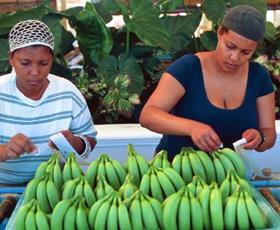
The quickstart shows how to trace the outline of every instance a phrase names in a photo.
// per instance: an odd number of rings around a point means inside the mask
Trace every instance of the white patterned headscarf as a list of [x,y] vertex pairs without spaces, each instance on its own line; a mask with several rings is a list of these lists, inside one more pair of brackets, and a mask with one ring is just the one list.
[[26,47],[34,45],[41,45],[49,47],[52,50],[54,50],[54,38],[48,26],[44,23],[40,21],[36,20],[25,20],[14,25],[10,32],[9,37],[9,41],[10,51],[12,52],[16,50],[17,49]]

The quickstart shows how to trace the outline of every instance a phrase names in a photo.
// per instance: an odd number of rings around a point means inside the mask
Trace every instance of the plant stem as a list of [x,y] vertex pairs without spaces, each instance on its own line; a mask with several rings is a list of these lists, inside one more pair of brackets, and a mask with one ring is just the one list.
[[130,54],[129,53],[129,42],[130,38],[129,31],[127,28],[126,35],[126,55]]

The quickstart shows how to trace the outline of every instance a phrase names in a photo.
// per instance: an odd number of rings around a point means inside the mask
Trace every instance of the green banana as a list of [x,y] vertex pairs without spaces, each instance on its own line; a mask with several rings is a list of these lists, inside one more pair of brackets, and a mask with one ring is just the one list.
[[211,188],[209,186],[205,186],[201,191],[198,196],[198,200],[199,200],[202,210],[202,214],[203,218],[204,227],[206,230],[210,230],[211,228],[211,221],[209,209],[210,205],[210,200]]
[[41,163],[37,168],[34,175],[34,179],[39,179],[45,174],[46,170],[47,167],[49,163],[48,161],[45,161]]
[[191,182],[195,184],[195,197],[197,197],[201,190],[206,186],[208,185],[206,183],[200,176],[196,175],[193,177],[193,182]]
[[60,194],[54,182],[55,181],[53,181],[49,178],[46,183],[46,186],[47,198],[49,202],[51,209],[53,210],[56,205],[61,199]]
[[177,171],[170,167],[165,167],[167,168],[162,169],[163,173],[165,173],[170,180],[174,186],[177,192],[181,187],[182,187],[186,184],[185,183],[183,179],[177,172]]
[[163,150],[159,152],[155,155],[150,163],[150,166],[153,166],[157,168],[162,168],[162,164],[163,156],[162,154],[164,150]]
[[221,150],[222,154],[226,156],[227,158],[231,160],[232,164],[233,164],[236,171],[240,177],[245,178],[246,173],[245,166],[245,165],[242,159],[238,153],[229,148],[224,148],[222,149]]
[[167,168],[171,167],[171,164],[169,160],[168,159],[168,155],[167,157],[168,154],[166,150],[164,155],[163,153],[162,167],[163,168]]
[[188,155],[192,170],[194,175],[199,175],[204,181],[208,181],[207,180],[204,168],[202,164],[202,163],[199,158],[196,154],[197,153],[192,152],[191,151]]
[[141,177],[139,167],[137,163],[136,158],[135,156],[130,154],[127,159],[128,165],[128,173],[132,175],[133,176],[134,184],[138,186],[140,183]]
[[74,179],[73,178],[71,167],[71,158],[68,157],[67,160],[64,165],[62,172],[63,181],[64,185],[68,180]]
[[46,213],[51,213],[52,209],[48,200],[47,191],[47,177],[42,179],[41,179],[39,183],[38,184],[36,192],[36,198],[41,209]]
[[58,203],[57,204],[54,209],[51,215],[51,218],[50,223],[51,229],[59,230],[63,230],[63,223],[64,217],[67,211],[72,204],[71,200],[67,199],[63,199],[65,200],[62,200]]
[[199,202],[195,196],[190,192],[189,193],[190,209],[191,217],[191,221],[192,229],[200,230],[200,229],[202,230],[204,225],[203,222],[203,215],[201,206]]
[[76,216],[78,204],[78,200],[72,204],[68,209],[65,214],[63,221],[63,225],[65,230],[67,229],[68,230],[75,230],[76,228],[76,218],[75,218]]
[[163,172],[159,170],[157,170],[156,173],[156,175],[160,184],[161,187],[166,197],[167,197],[176,192],[176,191],[172,183],[168,177]]
[[36,230],[36,225],[35,210],[36,206],[34,206],[30,208],[26,216],[25,221],[25,229],[32,230]]
[[80,197],[84,197],[84,180],[85,180],[83,176],[78,177],[79,179],[79,181],[76,186],[74,194],[77,195],[82,196]]
[[133,183],[131,177],[131,175],[129,174],[127,174],[125,181],[121,187],[120,187],[119,191],[121,195],[121,196],[124,200],[132,196],[138,189],[138,187],[134,184]]
[[230,194],[233,194],[237,188],[237,187],[241,187],[240,186],[237,179],[234,174],[234,172],[229,173],[231,174],[230,177]]
[[151,205],[156,216],[157,222],[160,229],[163,229],[163,210],[162,203],[158,200],[147,195],[148,194],[143,194],[144,198],[148,200]]
[[181,165],[181,173],[182,177],[184,180],[186,184],[191,182],[192,180],[193,173],[192,170],[191,164],[190,162],[187,154],[186,154],[182,156]]
[[34,205],[37,201],[34,199],[32,199],[32,200],[21,206],[17,212],[15,218],[15,225],[14,223],[15,230],[24,230],[25,228],[25,220],[27,215],[29,211]]
[[120,182],[120,184],[123,184],[125,180],[127,173],[123,166],[121,165],[119,161],[115,160],[112,159],[111,162],[116,172]]
[[72,175],[73,180],[75,178],[77,178],[83,175],[83,172],[79,164],[74,156],[73,156],[70,164]]
[[223,208],[221,191],[219,189],[217,185],[211,190],[210,199],[210,215],[211,219],[212,229],[222,229],[224,228],[223,213]]
[[129,212],[131,223],[132,229],[135,230],[142,230],[144,229],[144,225],[142,215],[140,200],[138,199],[133,199],[129,208]]
[[164,195],[159,181],[158,178],[154,172],[150,174],[150,185],[151,193],[152,197],[153,197],[159,200],[159,201],[163,201],[164,199]]
[[100,157],[100,159],[97,170],[97,176],[100,176],[98,177],[102,176],[106,177],[105,163],[105,159],[106,155],[104,154],[103,153]]
[[90,207],[88,215],[88,222],[91,229],[93,229],[94,228],[97,214],[102,204],[108,200],[109,198],[110,200],[111,194],[107,194],[106,196],[98,200]]
[[163,223],[164,229],[173,230],[177,230],[178,228],[177,220],[177,216],[181,198],[179,194],[177,193],[175,193],[173,194],[167,198],[169,200],[165,201],[164,200],[163,213]]
[[40,209],[39,205],[36,205],[36,209],[35,218],[37,229],[42,230],[50,230],[50,225],[48,216]]
[[176,154],[173,159],[171,163],[172,168],[177,171],[178,174],[182,176],[183,175],[181,169],[182,171],[182,155],[180,154]]
[[106,178],[105,177],[102,181],[103,187],[104,185],[105,194],[108,194],[114,191],[115,191],[113,187],[107,182]]
[[77,179],[71,179],[67,181],[66,182],[63,186],[62,191],[62,199],[68,199],[72,198],[75,194],[75,189],[77,184],[79,180],[79,178],[75,178]]
[[206,180],[209,185],[212,181],[216,181],[215,170],[213,162],[207,153],[199,150],[195,150],[197,151],[195,152],[201,161],[205,171],[207,180]]
[[245,201],[249,217],[250,221],[255,229],[265,229],[267,226],[267,222],[266,218],[264,214],[260,208],[257,204],[253,197],[249,195],[249,194],[245,189],[244,193]]
[[97,212],[94,225],[94,229],[106,229],[107,223],[107,218],[111,205],[113,198],[112,196],[111,198],[102,203],[98,211]]
[[76,213],[76,226],[77,230],[88,230],[90,229],[88,221],[88,215],[87,217],[88,211],[88,210],[85,204],[85,201],[83,197],[82,199],[80,199]]
[[136,155],[136,160],[139,168],[140,174],[140,178],[142,178],[145,173],[149,170],[149,166],[147,162],[143,156],[139,154]]
[[99,163],[99,158],[91,162],[86,171],[85,175],[87,180],[91,186],[93,188],[94,188],[96,183],[97,171]]
[[180,202],[178,210],[178,229],[181,230],[186,230],[191,229],[191,217],[190,202],[188,197],[186,196],[182,196]]
[[96,198],[92,188],[87,180],[84,181],[83,191],[87,207],[89,208],[96,202]]
[[216,180],[219,185],[221,185],[221,184],[225,178],[226,176],[226,174],[223,166],[221,162],[218,157],[217,158],[215,154],[211,154],[211,155],[213,158],[213,162],[215,170]]
[[250,229],[250,224],[249,217],[245,201],[243,194],[241,191],[237,202],[237,220],[238,228],[241,229]]
[[132,228],[129,216],[128,210],[126,206],[120,199],[119,197],[118,204],[118,217],[119,229],[122,230],[132,230]]
[[231,190],[230,174],[229,172],[226,177],[222,183],[221,182],[220,189],[222,196],[223,201],[225,201],[225,200],[231,193],[230,194]]
[[56,186],[59,191],[61,190],[63,184],[63,180],[62,171],[60,166],[59,159],[56,159],[56,160],[53,170],[53,180]]
[[140,204],[141,206],[141,211],[143,219],[143,222],[146,230],[155,230],[159,229],[159,228],[156,216],[154,211],[149,201],[143,196],[141,196]]
[[120,183],[119,178],[110,160],[109,159],[105,159],[105,165],[106,177],[110,185],[116,190],[118,190],[120,188],[121,184],[121,181]]
[[139,187],[140,190],[147,194],[150,194],[150,175],[148,171],[146,174],[145,173],[141,180]]
[[115,197],[109,209],[107,220],[107,229],[114,230],[118,230],[118,212],[117,201],[117,197]]
[[239,195],[239,190],[235,190],[237,191],[232,194],[232,195],[227,198],[225,202],[224,213],[224,219],[225,229],[232,230],[236,229],[237,208],[237,204]]
[[32,200],[36,198],[36,193],[37,187],[40,181],[40,179],[34,178],[30,180],[27,185],[24,192],[24,197],[23,204],[25,204]]

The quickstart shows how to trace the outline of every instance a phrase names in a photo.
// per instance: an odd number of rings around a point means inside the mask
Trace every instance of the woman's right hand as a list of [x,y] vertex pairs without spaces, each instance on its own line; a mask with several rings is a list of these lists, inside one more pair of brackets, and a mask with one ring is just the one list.
[[5,145],[3,157],[4,159],[1,160],[5,160],[13,158],[16,158],[25,153],[29,153],[36,152],[37,150],[36,146],[34,145],[28,137],[23,134],[19,133],[12,137],[8,143],[6,144]]
[[201,150],[207,152],[211,152],[216,151],[220,147],[222,143],[219,137],[212,127],[203,123],[197,122],[195,122],[195,123],[192,127],[190,135],[195,145]]

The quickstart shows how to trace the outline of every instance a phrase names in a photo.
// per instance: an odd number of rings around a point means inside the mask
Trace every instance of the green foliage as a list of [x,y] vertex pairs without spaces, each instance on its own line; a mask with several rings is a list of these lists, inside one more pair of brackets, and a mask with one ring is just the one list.
[[[46,23],[54,34],[56,43],[55,50],[55,61],[52,69],[52,73],[65,77],[73,81],[87,99],[95,101],[95,106],[92,110],[94,120],[102,116],[106,117],[106,123],[113,123],[121,116],[129,118],[134,115],[136,122],[138,118],[135,111],[139,111],[144,104],[153,88],[157,83],[166,65],[162,65],[163,57],[168,57],[171,62],[183,54],[215,49],[217,42],[216,30],[228,8],[240,4],[249,4],[254,6],[266,15],[266,0],[204,0],[200,8],[188,9],[183,0],[130,0],[128,4],[118,0],[103,0],[98,3],[87,2],[85,7],[74,7],[61,12],[50,9],[49,0],[36,7],[26,10],[19,10],[10,14],[0,14],[0,73],[6,73],[10,71],[8,60],[8,44],[7,39],[9,31],[14,24],[25,19],[39,19]],[[275,28],[271,23],[267,22],[265,39],[256,52],[255,57],[266,54],[270,57],[274,57],[280,45],[279,28]],[[80,50],[83,56],[82,70],[74,70],[69,67],[64,55],[74,49],[73,44],[74,39],[78,42]],[[199,27],[203,14],[212,22],[213,28],[209,31],[205,31],[198,36],[194,35]],[[109,28],[105,25],[117,14],[123,16],[125,24],[122,28]],[[179,11],[186,14],[186,16],[170,16],[170,12]],[[69,24],[74,33],[66,30],[62,25],[66,20]]]

